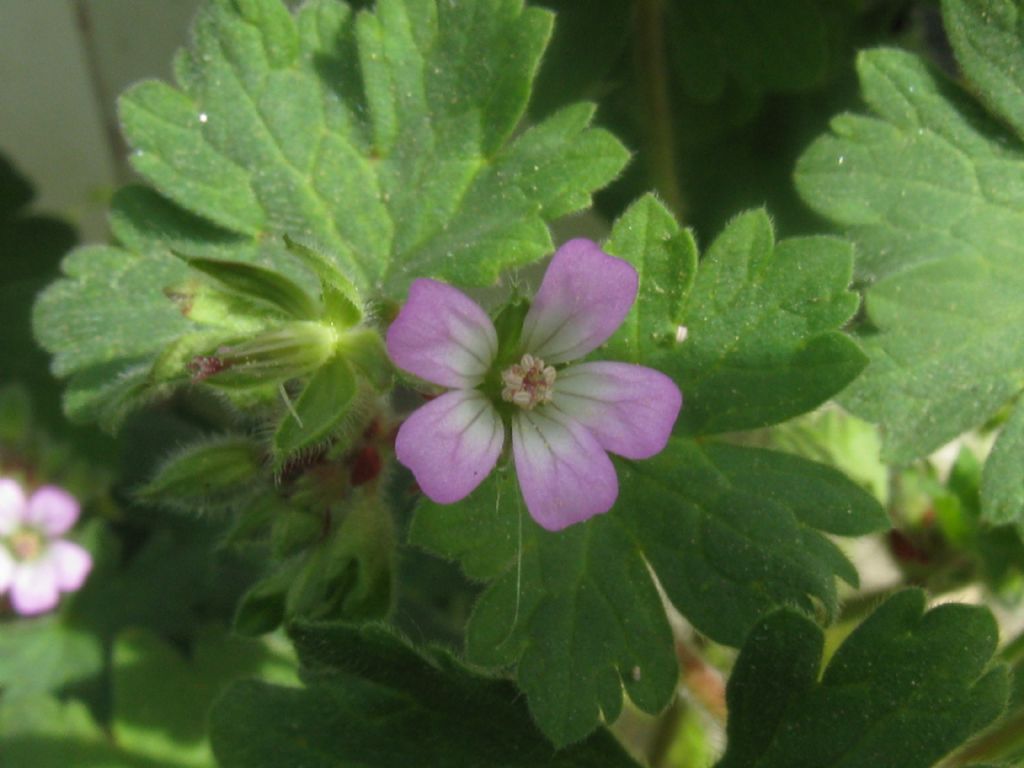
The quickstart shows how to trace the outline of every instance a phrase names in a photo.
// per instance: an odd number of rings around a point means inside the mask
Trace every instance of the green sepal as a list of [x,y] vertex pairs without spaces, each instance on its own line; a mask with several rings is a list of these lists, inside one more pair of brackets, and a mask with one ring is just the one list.
[[184,334],[168,344],[155,358],[147,376],[149,383],[167,383],[182,382],[196,375],[196,358],[204,356],[233,340],[238,338],[237,332],[220,329],[213,329]]
[[354,284],[337,266],[336,259],[319,246],[297,235],[283,235],[283,241],[288,251],[295,256],[320,279],[325,320],[340,328],[347,328],[355,325],[363,319],[362,300]]
[[530,307],[530,302],[518,296],[513,296],[507,303],[500,307],[493,319],[498,340],[497,354],[479,387],[480,391],[495,404],[500,416],[504,419],[511,418],[512,414],[510,409],[515,410],[514,406],[502,401],[501,395],[504,385],[501,374],[503,370],[520,361],[523,351],[520,344],[523,322]]
[[493,321],[498,340],[499,359],[495,361],[494,368],[499,369],[518,361],[521,354],[520,345],[520,339],[524,320],[530,308],[530,302],[520,297],[515,297],[502,307],[495,316]]
[[235,547],[243,549],[254,545],[262,550],[266,547],[268,533],[282,514],[286,514],[287,510],[286,502],[279,494],[270,492],[270,488],[264,485],[259,492],[252,496],[242,508],[242,514],[235,515],[220,539],[220,545],[224,550]]
[[329,530],[330,520],[330,512],[321,510],[314,512],[308,509],[291,505],[280,510],[271,528],[271,548],[273,556],[283,560],[316,545],[324,536],[325,529]]
[[146,501],[155,501],[189,510],[225,507],[251,493],[254,480],[260,475],[261,461],[259,448],[248,437],[226,436],[190,445],[163,463],[152,479],[137,494]]
[[383,617],[389,612],[392,598],[393,552],[393,529],[389,511],[375,494],[356,492],[354,498],[346,505],[340,525],[323,543],[316,547],[296,576],[287,594],[285,609],[288,619],[363,619]]
[[284,622],[287,594],[303,566],[302,557],[295,557],[280,564],[268,575],[253,584],[240,600],[234,615],[232,625],[234,632],[247,637],[256,637],[274,630]]
[[345,329],[356,325],[363,319],[363,313],[359,306],[346,291],[335,284],[326,284],[322,286],[323,317],[324,321],[339,329]]
[[328,437],[350,412],[356,400],[358,383],[352,368],[343,356],[336,355],[317,370],[310,378],[299,397],[284,415],[273,436],[273,447],[278,462]]
[[277,272],[247,263],[206,258],[193,258],[181,257],[193,268],[213,278],[227,291],[247,300],[262,304],[296,320],[315,320],[320,316],[321,310],[316,301],[301,287]]
[[248,333],[257,330],[266,324],[265,308],[237,294],[224,291],[217,284],[191,276],[188,280],[164,288],[164,295],[177,305],[182,315],[197,324]]
[[335,354],[338,338],[333,330],[318,322],[295,321],[272,328],[257,335],[233,344],[222,345],[211,351],[210,357],[216,368],[208,373],[202,369],[202,361],[197,361],[196,378],[217,386],[230,389],[258,387],[280,383],[309,374],[320,367]]
[[337,345],[338,355],[343,357],[363,375],[373,388],[379,391],[385,391],[391,387],[393,376],[393,367],[387,355],[386,349],[380,334],[375,330],[364,326],[338,336]]

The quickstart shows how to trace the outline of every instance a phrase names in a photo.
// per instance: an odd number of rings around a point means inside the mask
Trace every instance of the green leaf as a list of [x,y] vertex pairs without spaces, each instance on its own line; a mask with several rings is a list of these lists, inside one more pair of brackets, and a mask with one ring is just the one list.
[[1022,534],[1024,534],[1024,474],[1021,470],[1024,465],[1024,399],[1017,403],[1009,420],[1005,423],[986,463],[982,477],[981,496],[986,519],[993,524],[1015,523]]
[[609,135],[585,128],[592,110],[571,110],[531,129],[509,146],[505,145],[524,110],[537,63],[550,31],[551,14],[523,7],[517,0],[487,0],[471,7],[428,0],[385,0],[373,12],[353,16],[344,5],[329,0],[307,3],[292,20],[278,0],[261,0],[241,6],[209,2],[194,24],[192,45],[178,57],[176,72],[180,90],[153,81],[136,86],[121,99],[121,115],[135,167],[173,201],[231,231],[253,238],[269,232],[307,236],[322,244],[363,291],[381,286],[397,296],[417,273],[490,282],[502,268],[539,258],[551,249],[541,216],[560,215],[587,205],[590,191],[611,179],[623,166],[627,154]]
[[862,369],[866,360],[854,341],[838,330],[855,312],[859,299],[847,290],[852,270],[852,250],[844,241],[821,237],[792,239],[775,244],[770,221],[763,211],[756,211],[736,217],[708,249],[681,314],[689,335],[672,356],[666,369],[681,384],[686,400],[677,429],[689,435],[706,434],[770,425],[813,409],[845,387]]
[[60,618],[52,616],[5,623],[0,630],[0,689],[5,700],[13,700],[23,696],[45,692],[56,692],[71,683],[81,682],[100,673],[103,666],[103,651],[99,638],[89,633],[73,628]]
[[233,631],[245,637],[255,637],[272,631],[281,625],[285,618],[287,592],[299,573],[303,562],[298,558],[294,558],[279,566],[269,574],[252,585],[239,601],[232,625]]
[[0,251],[3,255],[3,274],[0,278],[0,349],[4,350],[5,362],[0,377],[0,385],[19,381],[31,390],[36,412],[51,426],[65,426],[60,416],[58,384],[48,370],[48,357],[31,338],[31,309],[35,296],[57,273],[57,261],[76,241],[75,231],[62,221],[31,214],[27,208],[34,196],[32,188],[0,154]]
[[803,616],[783,610],[760,621],[746,640],[728,685],[728,749],[716,768],[786,768],[797,765],[813,768],[851,768],[870,765],[880,768],[926,768],[997,718],[1005,706],[1009,686],[1005,666],[990,666],[999,634],[994,620],[985,608],[948,603],[925,613],[924,592],[909,589],[885,601],[838,649],[819,679],[824,639],[822,631]]
[[188,660],[158,636],[146,631],[126,631],[116,640],[113,651],[113,737],[127,751],[175,766],[213,767],[214,763],[207,736],[207,715],[214,698],[233,680],[254,675],[286,684],[295,682],[293,663],[280,648],[275,650],[265,643],[229,637],[218,630],[202,631]]
[[309,768],[356,768],[362,766],[467,766],[613,768],[636,766],[607,731],[600,731],[581,743],[556,753],[538,733],[514,687],[505,680],[488,677],[465,666],[441,649],[418,651],[384,627],[302,623],[291,630],[304,670],[305,689],[290,689],[253,682],[236,683],[216,704],[211,717],[211,738],[219,764],[225,768],[275,768],[300,765]]
[[[40,340],[56,357],[57,375],[75,375],[66,407],[76,418],[117,420],[131,404],[159,392],[145,374],[159,351],[193,329],[160,294],[185,276],[168,254],[251,264],[280,273],[311,293],[310,271],[326,281],[321,291],[327,319],[344,328],[362,314],[362,296],[400,300],[412,278],[429,275],[461,283],[492,284],[502,270],[537,260],[553,250],[545,221],[588,207],[592,191],[616,177],[629,156],[609,133],[589,127],[593,105],[572,105],[511,138],[528,100],[532,79],[550,32],[552,15],[514,0],[383,0],[374,13],[352,11],[338,0],[310,0],[292,16],[280,0],[207,0],[194,22],[190,44],[175,59],[176,87],[151,80],[132,87],[120,100],[121,120],[135,167],[160,193],[132,188],[116,195],[110,224],[123,247],[80,251],[65,264],[65,277],[49,289],[35,317]],[[283,239],[316,244],[325,256],[316,264],[284,246]]]
[[613,511],[557,534],[542,531],[523,510],[512,470],[498,471],[466,500],[447,506],[422,501],[410,532],[411,541],[461,563],[468,577],[490,583],[475,609],[466,634],[469,659],[488,666],[513,666],[537,723],[556,744],[567,744],[593,730],[601,718],[611,723],[621,710],[623,689],[640,709],[655,713],[669,701],[677,676],[670,633],[647,567],[652,567],[670,600],[703,632],[720,641],[737,645],[760,615],[776,606],[796,604],[811,610],[816,599],[831,613],[836,608],[835,575],[856,584],[857,573],[842,554],[818,529],[850,536],[883,527],[886,519],[876,501],[834,470],[786,455],[722,445],[702,446],[676,438],[657,458],[644,462],[620,464],[620,499]]
[[138,254],[146,254],[149,250],[168,251],[191,256],[227,259],[252,245],[251,240],[241,235],[222,228],[181,208],[151,189],[136,185],[128,185],[118,190],[113,196],[108,218],[113,237],[126,248]]
[[[802,158],[797,170],[797,184],[807,203],[849,230],[859,243],[859,271],[877,280],[867,291],[866,308],[873,330],[863,337],[870,364],[842,400],[855,413],[884,426],[883,458],[902,463],[929,453],[966,430],[984,423],[1021,390],[1024,379],[1024,351],[1016,330],[1024,321],[1024,252],[1018,234],[1024,226],[1024,153],[1006,132],[961,91],[914,56],[897,51],[877,50],[861,54],[858,65],[865,100],[878,117],[843,115],[832,121],[833,134],[818,139]],[[1008,521],[1010,509],[991,510],[991,491],[982,514]],[[988,475],[989,487],[1013,482]]]
[[670,600],[697,628],[719,642],[738,646],[760,616],[777,606],[794,605],[814,613],[817,602],[831,618],[838,607],[836,576],[856,587],[859,577],[842,552],[822,532],[844,536],[862,535],[887,526],[887,518],[877,501],[838,471],[793,455],[736,446],[674,439],[660,455],[643,462],[629,463],[621,475],[621,498],[618,507]]
[[47,695],[34,695],[28,697],[9,699],[0,697],[0,740],[3,744],[2,760],[5,766],[28,766],[35,768],[66,768],[73,765],[91,768],[183,768],[178,762],[164,760],[151,760],[143,756],[130,754],[112,742],[108,734],[95,721],[84,703],[76,700],[62,701]]
[[597,727],[602,717],[612,723],[621,712],[623,692],[642,710],[654,713],[669,703],[678,675],[668,623],[640,550],[632,542],[628,531],[616,515],[605,515],[555,535],[541,529],[523,509],[513,472],[495,472],[469,499],[445,507],[425,500],[418,509],[410,535],[411,541],[452,559],[459,558],[469,577],[492,582],[475,607],[466,635],[469,660],[491,667],[517,664],[518,685],[526,692],[531,712],[546,736],[559,747],[577,741]]
[[328,437],[349,414],[356,399],[358,383],[350,365],[342,356],[336,356],[318,369],[310,378],[294,406],[294,413],[289,411],[283,417],[274,434],[273,441],[274,449],[280,461]]
[[637,363],[653,364],[674,347],[682,319],[684,301],[696,277],[698,256],[692,233],[688,230],[681,230],[670,212],[652,195],[646,195],[631,206],[615,223],[611,234],[603,247],[606,252],[627,260],[637,269],[640,279],[637,299],[623,324],[605,347],[609,356]]
[[289,585],[285,603],[285,619],[328,620],[338,619],[361,620],[384,617],[389,612],[393,598],[394,534],[390,511],[375,492],[357,490],[342,508],[339,504],[337,519],[329,536],[322,535]]
[[72,376],[65,398],[65,411],[70,418],[80,420],[95,419],[102,402],[124,402],[140,387],[146,371],[142,361],[153,358],[162,347],[189,329],[189,323],[163,293],[164,286],[179,282],[187,275],[187,267],[171,255],[162,256],[151,254],[144,258],[120,248],[92,246],[74,250],[61,264],[66,277],[50,285],[39,297],[34,307],[33,326],[39,342],[53,354],[52,372],[60,377]]
[[1013,0],[943,0],[942,5],[944,24],[958,61],[968,79],[977,87],[977,93],[993,112],[1011,125],[1018,135],[1024,137],[1024,52],[1021,47],[1021,32],[1022,18],[1020,2]]
[[[55,282],[39,297],[35,309],[34,326],[41,343],[54,352],[52,371],[60,376],[83,372],[106,363],[137,360],[151,354],[189,327],[187,322],[162,292],[163,286],[181,281],[187,274],[187,267],[172,256],[142,258],[121,248],[98,246],[89,246],[74,250],[62,263],[64,274],[71,279]],[[111,301],[112,291],[115,287],[122,297],[121,301]],[[132,301],[122,300],[129,295]]]
[[862,370],[865,360],[856,343],[838,330],[856,311],[858,298],[847,290],[852,268],[851,246],[841,240],[822,237],[791,239],[775,244],[771,224],[764,211],[753,211],[735,218],[712,244],[694,275],[696,255],[690,233],[681,231],[662,206],[649,196],[634,205],[616,224],[607,244],[611,252],[635,264],[641,277],[638,303],[610,345],[611,354],[659,369],[675,378],[685,397],[676,430],[685,434],[702,435],[767,426],[811,410],[845,387]]
[[[166,518],[126,556],[110,529],[101,528],[96,544],[90,547],[94,554],[95,566],[84,586],[67,605],[67,615],[71,625],[86,627],[101,638],[111,638],[124,627],[147,627],[164,635],[180,637],[192,632],[202,617],[208,616],[226,603],[228,616],[241,580],[252,579],[252,574],[219,549],[224,533],[222,525],[215,525],[209,516],[187,518],[176,514],[170,521]],[[154,516],[155,510],[146,510],[146,521]],[[168,435],[165,425],[160,437],[165,441]],[[151,431],[155,425],[150,421],[147,426]]]

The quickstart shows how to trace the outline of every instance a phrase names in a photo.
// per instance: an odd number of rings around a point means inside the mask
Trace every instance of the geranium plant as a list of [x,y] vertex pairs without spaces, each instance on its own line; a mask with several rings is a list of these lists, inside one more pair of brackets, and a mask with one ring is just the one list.
[[[64,421],[45,419],[53,395],[27,366],[0,395],[0,749],[21,766],[91,764],[138,766],[675,766],[848,768],[1010,765],[1024,756],[1021,634],[1024,591],[1024,335],[1024,213],[1024,6],[1017,0],[908,0],[893,3],[502,0],[205,0],[174,63],[173,82],[141,81],[119,97],[120,124],[137,178],[110,199],[110,244],[79,246],[63,257],[59,275],[34,272],[32,328],[60,385]],[[29,218],[16,205],[2,220],[16,234]],[[16,419],[30,399],[42,417]],[[0,308],[25,325],[25,307]]]

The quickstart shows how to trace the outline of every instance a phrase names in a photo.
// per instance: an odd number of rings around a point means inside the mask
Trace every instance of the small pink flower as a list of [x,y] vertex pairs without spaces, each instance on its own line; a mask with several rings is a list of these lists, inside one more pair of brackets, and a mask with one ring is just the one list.
[[28,499],[19,484],[10,478],[0,478],[0,596],[10,590],[11,605],[20,615],[33,615],[52,610],[57,604],[60,592],[75,591],[82,586],[92,566],[91,555],[79,545],[61,538],[77,521],[80,510],[77,500],[65,490],[55,486],[41,486]]
[[502,350],[491,318],[473,301],[451,286],[427,278],[413,281],[408,300],[386,334],[390,359],[401,369],[450,390],[417,410],[403,422],[396,439],[396,457],[412,471],[423,493],[438,503],[454,503],[471,493],[495,467],[509,431],[520,487],[530,515],[544,528],[555,531],[609,510],[618,496],[617,476],[606,451],[631,459],[645,459],[664,449],[682,403],[682,395],[672,379],[648,367],[618,362],[591,362],[567,365],[603,344],[623,322],[637,296],[638,275],[628,262],[608,255],[588,239],[571,240],[556,251],[523,324],[516,348]]

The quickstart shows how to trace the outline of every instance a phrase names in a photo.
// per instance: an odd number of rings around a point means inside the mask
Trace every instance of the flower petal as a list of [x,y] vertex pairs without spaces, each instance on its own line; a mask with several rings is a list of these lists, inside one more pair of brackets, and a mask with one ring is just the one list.
[[19,483],[9,478],[0,478],[0,535],[10,535],[23,521],[27,507],[25,494]]
[[421,489],[433,501],[445,504],[460,500],[473,491],[494,468],[504,443],[504,427],[493,406],[483,395],[474,390],[459,390],[444,394],[421,407],[407,418],[398,432],[395,448],[398,460],[412,471]]
[[79,503],[75,497],[62,488],[55,486],[42,486],[33,493],[29,499],[25,521],[41,529],[50,536],[58,536],[69,530],[78,519],[80,511]]
[[604,449],[631,459],[645,459],[661,451],[666,445],[682,404],[682,395],[672,379],[658,371],[643,366],[616,362],[592,362],[572,366],[559,373],[555,384],[552,405],[589,430]]
[[15,569],[15,562],[13,557],[4,545],[0,544],[0,596],[8,590],[12,583]]
[[64,540],[57,540],[52,543],[44,557],[49,560],[56,574],[57,585],[60,590],[66,592],[78,590],[83,584],[93,565],[92,557],[88,551],[76,543]]
[[11,602],[15,611],[22,615],[32,615],[45,612],[54,608],[58,602],[59,594],[56,569],[46,557],[35,560],[21,563],[16,567],[11,592]]
[[387,331],[387,351],[396,366],[431,383],[451,388],[470,388],[480,383],[491,364],[497,351],[497,336],[491,319],[474,301],[455,288],[432,279],[417,279],[411,285],[407,301]]
[[543,359],[547,363],[560,363],[576,359],[590,352],[609,338],[622,323],[636,298],[638,287],[638,273],[628,262],[604,253],[592,240],[574,239],[563,244],[553,256],[523,326],[523,350]]
[[538,409],[519,413],[513,419],[513,449],[518,479],[528,511],[536,522],[547,530],[556,531],[609,510],[618,496],[618,484],[614,468],[607,455],[590,432],[578,424],[555,411]]

